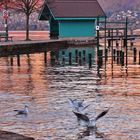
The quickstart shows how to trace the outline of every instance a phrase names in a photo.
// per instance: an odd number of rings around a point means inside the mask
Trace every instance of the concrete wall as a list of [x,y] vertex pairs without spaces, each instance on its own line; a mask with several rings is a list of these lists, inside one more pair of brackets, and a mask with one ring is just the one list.
[[92,37],[96,35],[95,28],[95,20],[65,20],[65,21],[63,20],[61,21],[59,21],[59,38],[74,37]]

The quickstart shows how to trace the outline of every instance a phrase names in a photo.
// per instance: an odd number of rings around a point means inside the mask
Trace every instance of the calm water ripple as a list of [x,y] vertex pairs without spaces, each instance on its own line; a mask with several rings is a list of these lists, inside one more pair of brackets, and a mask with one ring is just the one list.
[[[129,65],[127,73],[125,68],[114,64],[113,71],[109,63],[106,68],[102,67],[99,72],[95,64],[89,70],[88,65],[78,66],[80,65],[65,66],[55,65],[51,66],[51,61],[49,56],[48,59],[48,64],[44,64],[44,57],[42,53],[39,54],[33,54],[28,57],[25,55],[21,56],[21,67],[16,66],[16,58],[14,58],[14,66],[10,66],[9,58],[0,58],[0,129],[3,130],[10,131],[33,137],[37,140],[92,140],[96,139],[101,140],[136,140],[140,139],[140,74],[140,67],[136,65]],[[97,123],[98,130],[98,134],[94,135],[89,135],[83,127],[79,127],[76,119],[68,105],[68,98],[76,99],[84,99],[86,104],[90,104],[89,108],[87,109],[91,117],[95,117],[99,113],[107,107],[111,106],[109,113]],[[15,109],[23,108],[25,103],[29,104],[29,114],[27,117],[23,116],[15,116],[14,108]]]

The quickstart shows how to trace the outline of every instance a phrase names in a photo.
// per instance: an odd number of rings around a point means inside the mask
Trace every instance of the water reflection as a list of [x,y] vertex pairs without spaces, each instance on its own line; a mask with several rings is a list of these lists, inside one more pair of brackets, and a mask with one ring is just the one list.
[[[13,56],[13,66],[10,65],[10,58],[0,58],[0,129],[15,132],[36,138],[36,140],[59,140],[94,139],[98,139],[99,136],[95,135],[89,135],[89,132],[79,128],[75,119],[75,117],[69,108],[68,103],[68,98],[85,99],[85,102],[89,103],[89,115],[94,118],[94,114],[100,113],[105,107],[112,106],[112,107],[107,116],[98,122],[97,126],[100,137],[99,139],[114,139],[125,140],[140,139],[140,109],[139,111],[140,98],[139,94],[140,88],[140,66],[129,64],[126,73],[126,69],[115,62],[112,68],[111,64],[111,60],[109,57],[107,62],[98,68],[96,64],[95,50],[89,47],[88,49],[84,48],[72,48],[64,50],[60,50],[59,52],[47,52],[47,64],[44,60],[44,53],[36,54],[21,55],[20,63],[20,67],[17,66],[16,58]],[[15,117],[13,110],[17,108],[23,108],[25,103],[29,104],[29,115],[26,117]],[[92,66],[89,70],[89,53],[92,54]],[[64,55],[65,57],[65,64],[64,61]]]

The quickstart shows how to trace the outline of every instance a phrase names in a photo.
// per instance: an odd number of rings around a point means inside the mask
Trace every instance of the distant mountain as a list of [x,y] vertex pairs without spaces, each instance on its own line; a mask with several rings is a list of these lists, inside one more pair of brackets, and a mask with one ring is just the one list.
[[135,10],[140,12],[140,0],[98,0],[98,2],[99,2],[101,6],[107,14],[108,15],[112,15],[112,13],[122,11],[122,10],[124,11],[128,10],[135,11]]

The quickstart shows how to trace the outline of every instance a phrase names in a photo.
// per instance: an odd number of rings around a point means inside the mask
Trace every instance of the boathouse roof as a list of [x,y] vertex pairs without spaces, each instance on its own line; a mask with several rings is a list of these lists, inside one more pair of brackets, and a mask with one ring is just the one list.
[[97,0],[46,0],[46,1],[43,6],[42,11],[41,11],[39,19],[41,20],[49,18],[48,17],[48,13],[49,11],[52,15],[53,13],[54,18],[91,18],[100,17],[104,17],[106,16],[103,10]]

